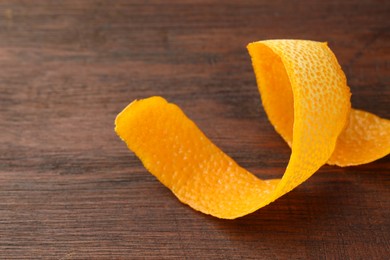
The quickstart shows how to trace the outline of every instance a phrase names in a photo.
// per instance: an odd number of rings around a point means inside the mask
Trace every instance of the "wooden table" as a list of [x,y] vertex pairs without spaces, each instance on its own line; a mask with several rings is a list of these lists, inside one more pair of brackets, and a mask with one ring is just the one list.
[[249,57],[245,48],[248,42],[272,38],[297,38],[327,41],[337,56],[348,78],[354,106],[390,119],[389,94],[390,5],[388,1],[173,1],[14,1],[2,0],[0,4],[0,259],[46,258],[51,259],[132,259],[136,258],[207,259],[384,259],[390,255],[390,201],[389,156],[368,165],[345,168],[324,166],[308,181],[274,203],[245,217],[232,221],[222,220],[199,213],[182,204],[146,170],[114,132],[114,117],[132,100],[159,94],[179,105],[220,148],[259,177],[273,178],[282,176],[291,151],[270,125],[261,106]]

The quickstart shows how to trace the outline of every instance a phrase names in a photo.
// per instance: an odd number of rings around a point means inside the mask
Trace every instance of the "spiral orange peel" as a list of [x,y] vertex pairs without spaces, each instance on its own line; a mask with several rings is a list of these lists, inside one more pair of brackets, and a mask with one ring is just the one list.
[[184,114],[180,108],[160,97],[151,97],[146,99],[133,101],[118,115],[115,121],[117,134],[140,159],[146,168],[177,196],[179,200],[197,210],[219,218],[232,219],[249,214],[279,198],[305,181],[323,165],[327,163],[342,166],[356,165],[371,162],[390,153],[390,120],[384,119],[367,112],[351,109],[349,88],[344,74],[335,56],[325,43],[303,40],[269,40],[250,43],[248,47],[263,105],[269,119],[275,129],[291,147],[292,151],[290,159],[282,179],[261,180],[243,168],[211,142],[191,120]]

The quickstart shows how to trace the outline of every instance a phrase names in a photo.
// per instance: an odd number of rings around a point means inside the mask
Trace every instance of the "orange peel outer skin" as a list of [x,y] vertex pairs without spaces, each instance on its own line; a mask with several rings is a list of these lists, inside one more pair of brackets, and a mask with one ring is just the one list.
[[219,218],[232,219],[249,214],[279,198],[306,180],[326,163],[342,166],[355,165],[372,161],[389,154],[390,145],[390,120],[383,119],[367,112],[351,109],[350,92],[344,75],[334,55],[325,43],[301,40],[269,40],[252,43],[248,45],[263,105],[269,119],[275,129],[290,146],[293,151],[282,179],[261,180],[243,168],[211,142],[197,126],[183,112],[180,108],[160,97],[151,97],[146,99],[133,101],[117,117],[115,131],[133,152],[139,157],[146,168],[177,196],[179,200],[197,210]]

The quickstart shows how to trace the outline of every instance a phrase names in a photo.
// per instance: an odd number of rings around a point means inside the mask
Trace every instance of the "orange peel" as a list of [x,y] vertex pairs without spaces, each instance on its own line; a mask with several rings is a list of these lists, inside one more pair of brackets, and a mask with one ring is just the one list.
[[293,151],[282,179],[262,180],[243,168],[211,142],[194,123],[183,112],[180,108],[160,97],[151,97],[146,99],[133,101],[117,117],[115,130],[128,146],[140,159],[146,168],[150,172],[176,195],[179,200],[197,210],[219,218],[232,219],[249,214],[279,198],[306,180],[326,163],[342,166],[356,165],[373,161],[390,153],[390,120],[380,118],[367,112],[351,109],[349,88],[344,74],[333,53],[325,43],[302,40],[268,40],[251,43],[248,47],[263,105],[269,119],[275,129],[289,145]]

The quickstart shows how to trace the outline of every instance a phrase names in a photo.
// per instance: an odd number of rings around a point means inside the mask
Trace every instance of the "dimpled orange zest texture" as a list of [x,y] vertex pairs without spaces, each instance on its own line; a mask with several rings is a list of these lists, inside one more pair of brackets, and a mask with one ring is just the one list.
[[221,218],[232,219],[246,215],[268,204],[290,191],[303,182],[326,163],[342,166],[353,165],[369,162],[384,156],[390,152],[390,121],[376,116],[367,112],[351,109],[349,89],[344,75],[334,55],[325,43],[301,40],[269,40],[249,44],[248,48],[252,61],[263,105],[270,121],[278,132],[291,147],[292,153],[284,175],[281,179],[261,180],[241,167],[231,158],[214,145],[188,117],[184,114],[180,108],[160,97],[151,97],[146,99],[133,101],[118,115],[115,121],[117,134],[125,141],[127,145],[141,160],[146,168],[166,186],[184,203],[201,212]]

